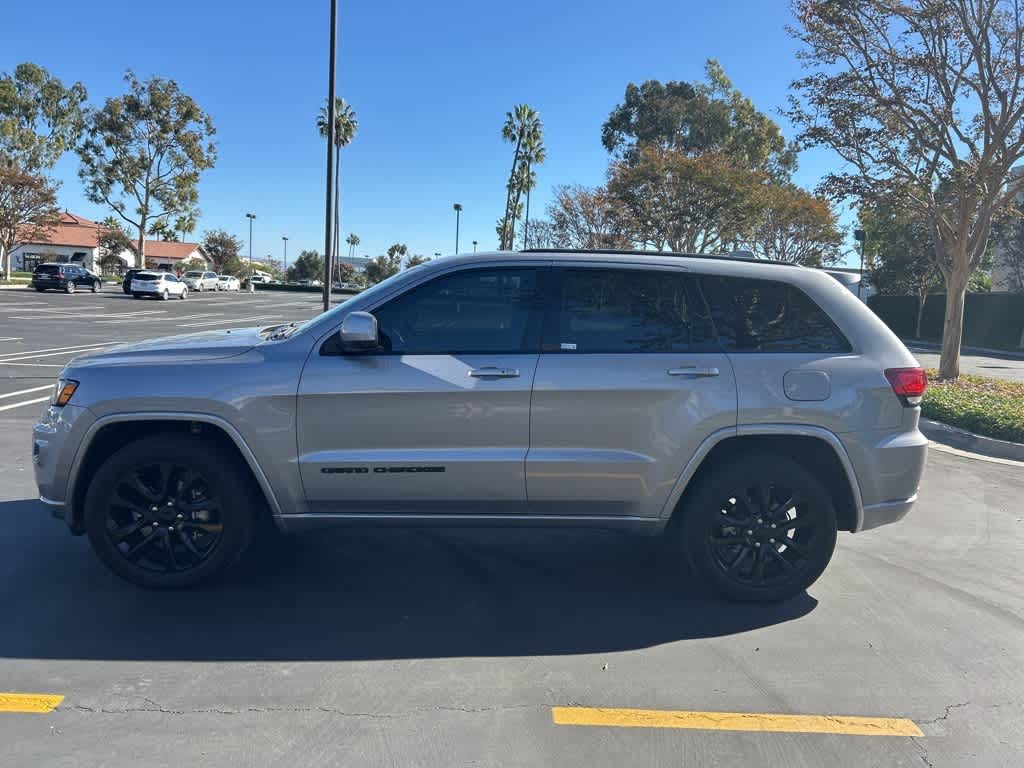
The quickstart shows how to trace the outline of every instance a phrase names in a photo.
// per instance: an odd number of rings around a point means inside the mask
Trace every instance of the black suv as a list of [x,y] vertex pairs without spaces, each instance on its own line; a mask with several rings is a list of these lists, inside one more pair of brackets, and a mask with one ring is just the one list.
[[131,282],[138,274],[147,270],[139,268],[129,268],[124,274],[122,284],[122,289],[125,294],[131,293]]
[[74,293],[77,287],[90,288],[94,293],[102,290],[102,281],[99,276],[80,266],[72,264],[46,263],[36,267],[32,275],[31,287],[40,292],[50,289],[58,289],[70,293]]

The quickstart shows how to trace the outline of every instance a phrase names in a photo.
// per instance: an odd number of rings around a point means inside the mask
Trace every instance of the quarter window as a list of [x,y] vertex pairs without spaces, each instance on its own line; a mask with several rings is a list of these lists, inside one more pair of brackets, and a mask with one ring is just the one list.
[[766,352],[841,353],[850,351],[850,344],[824,311],[800,289],[782,282],[717,276],[703,276],[700,281],[721,344],[727,352]]
[[404,294],[374,312],[377,317],[382,349],[395,354],[443,354],[536,353],[538,345],[539,315],[537,308],[537,272],[533,269],[483,269],[460,272],[435,279]]
[[556,311],[549,313],[543,347],[544,352],[583,353],[675,353],[693,351],[707,341],[706,322],[699,320],[695,322],[687,276],[675,271],[592,269],[566,269],[557,271],[560,277],[556,291]]

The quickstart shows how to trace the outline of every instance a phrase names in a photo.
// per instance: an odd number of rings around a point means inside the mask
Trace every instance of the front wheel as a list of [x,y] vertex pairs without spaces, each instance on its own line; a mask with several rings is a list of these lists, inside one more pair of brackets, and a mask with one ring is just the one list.
[[65,288],[65,292],[68,294],[74,294],[76,289],[76,284],[72,281],[68,281]]
[[179,296],[180,301],[181,300],[185,300],[187,298],[188,294],[188,289],[184,287]]
[[91,289],[93,293],[101,292],[102,288],[102,283],[99,281],[94,281]]
[[36,286],[35,289],[38,292],[45,292],[46,289],[41,287]]
[[169,293],[166,289],[161,293],[160,297],[162,301],[167,301],[169,297]]
[[162,435],[141,439],[120,449],[104,462],[90,484],[85,498],[84,521],[90,543],[100,560],[121,577],[144,588],[185,588],[213,579],[239,559],[253,535],[255,502],[242,466],[212,443],[184,435]]
[[816,581],[828,565],[836,545],[837,519],[830,494],[808,470],[790,458],[759,453],[748,453],[717,466],[701,479],[680,510],[682,546],[694,570],[718,593],[728,598],[743,601],[774,601],[789,598],[804,591]]

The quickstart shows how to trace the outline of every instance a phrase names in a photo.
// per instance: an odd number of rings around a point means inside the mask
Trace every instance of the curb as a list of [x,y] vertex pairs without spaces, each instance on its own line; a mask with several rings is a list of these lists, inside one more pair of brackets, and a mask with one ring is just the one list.
[[946,424],[922,417],[919,426],[920,430],[928,439],[957,449],[995,458],[1007,459],[1017,461],[1024,461],[1024,444],[1007,441],[981,436]]
[[[1024,347],[1013,350],[982,347],[961,346],[961,355],[1002,357],[1003,358],[1024,360]],[[900,338],[904,345],[912,351],[914,347],[929,353],[936,353],[941,352],[941,345],[933,342]]]

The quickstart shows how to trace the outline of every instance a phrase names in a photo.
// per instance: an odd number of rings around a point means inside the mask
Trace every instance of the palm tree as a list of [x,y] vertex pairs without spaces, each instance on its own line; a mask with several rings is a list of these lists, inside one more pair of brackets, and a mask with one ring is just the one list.
[[[541,134],[542,125],[538,123],[537,131],[528,135],[523,144],[520,172],[517,176],[517,183],[516,204],[513,210],[518,210],[520,194],[525,190],[526,194],[526,201],[524,235],[524,248],[526,247],[529,225],[529,214],[530,192],[536,185],[536,175],[532,166],[542,164],[546,158],[546,153]],[[514,234],[515,228],[515,220],[513,219],[511,230]]]
[[[335,131],[334,144],[338,154],[337,160],[335,164],[334,227],[336,234],[340,228],[340,181],[341,149],[351,143],[358,129],[358,122],[356,114],[349,104],[342,97],[335,97]],[[316,122],[317,128],[321,137],[327,139],[329,135],[329,121],[328,106],[323,106],[320,110]],[[332,263],[336,263],[339,247],[338,238],[334,237],[333,245]]]
[[519,168],[524,143],[535,139],[539,141],[543,127],[538,113],[527,104],[515,105],[514,111],[506,113],[506,119],[502,129],[503,140],[516,144],[507,189],[505,214],[501,224],[500,248],[511,250],[513,243],[514,224],[518,208],[513,206],[513,192],[516,192],[516,206],[518,206],[519,195],[521,191],[517,183],[517,177],[523,173]]
[[358,235],[354,233],[350,233],[350,235],[346,238],[346,242],[349,246],[349,259],[351,260],[354,256],[354,252],[355,248],[359,245],[361,241]]

